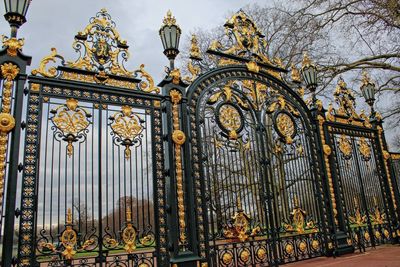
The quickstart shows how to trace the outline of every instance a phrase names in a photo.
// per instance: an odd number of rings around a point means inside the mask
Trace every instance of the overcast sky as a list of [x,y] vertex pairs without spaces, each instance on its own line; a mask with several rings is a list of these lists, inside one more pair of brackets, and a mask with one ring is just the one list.
[[[171,10],[182,30],[185,36],[197,28],[211,28],[223,25],[230,11],[235,11],[250,3],[257,3],[263,5],[273,2],[264,0],[253,0],[249,1],[239,0],[148,0],[141,1],[137,0],[69,0],[65,1],[53,0],[33,0],[27,13],[27,22],[19,30],[18,37],[25,38],[24,54],[33,56],[32,67],[37,67],[41,59],[50,53],[50,47],[56,47],[59,53],[67,60],[75,60],[77,56],[71,46],[77,32],[83,30],[88,23],[89,18],[93,16],[102,8],[106,8],[116,23],[122,38],[127,40],[131,57],[127,65],[127,70],[135,70],[142,63],[146,64],[146,69],[155,78],[156,84],[163,76],[164,66],[168,64],[167,60],[163,54],[162,46],[158,33],[162,20],[169,8]],[[0,19],[1,34],[9,35],[9,25],[4,19]],[[5,14],[3,1],[1,3],[1,13]]]

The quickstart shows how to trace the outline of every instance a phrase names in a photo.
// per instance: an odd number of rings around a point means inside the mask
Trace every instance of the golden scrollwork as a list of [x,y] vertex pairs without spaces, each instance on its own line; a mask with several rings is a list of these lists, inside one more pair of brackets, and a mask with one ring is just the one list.
[[0,70],[1,77],[3,78],[3,86],[1,102],[0,125],[0,206],[2,205],[4,189],[4,181],[6,173],[5,173],[7,157],[8,133],[15,128],[15,120],[11,113],[11,105],[14,83],[14,81],[21,70],[18,67],[12,63],[5,63],[1,65]]
[[73,258],[76,253],[75,247],[77,244],[77,234],[73,227],[72,213],[70,208],[68,208],[66,222],[66,228],[62,233],[60,239],[62,245],[63,245],[64,249],[61,254],[65,259],[69,260]]
[[173,133],[172,138],[175,144],[174,152],[175,156],[175,166],[177,189],[178,211],[179,237],[179,244],[185,246],[187,242],[186,237],[186,232],[185,209],[184,200],[183,177],[183,170],[181,152],[181,147],[184,143],[186,138],[184,132],[180,130],[179,104],[182,98],[182,93],[175,89],[170,90],[170,94],[172,105]]
[[294,64],[291,64],[291,80],[296,83],[300,83],[301,82],[301,78],[300,71],[296,68]]
[[201,60],[202,59],[200,49],[197,38],[195,34],[192,34],[191,40],[190,53],[189,52],[190,58],[197,60]]
[[385,218],[386,218],[385,214],[382,214],[379,208],[378,203],[376,197],[373,198],[374,204],[374,210],[373,214],[370,215],[371,219],[371,221],[375,224],[383,224],[385,222]]
[[265,84],[257,82],[253,80],[243,80],[241,85],[244,93],[249,99],[251,103],[256,110],[261,110],[268,96],[268,92],[272,93],[272,89],[267,87]]
[[288,114],[282,112],[277,115],[276,120],[276,127],[281,136],[283,136],[285,140],[286,144],[291,144],[293,141],[293,137],[295,134],[295,124],[293,120]]
[[362,157],[365,161],[367,161],[371,159],[371,148],[367,141],[365,137],[361,137],[358,141],[357,143],[359,150],[360,153]]
[[179,69],[174,69],[170,71],[169,75],[172,79],[172,83],[178,85],[179,85],[181,77],[181,74]]
[[400,154],[396,153],[391,153],[391,155],[390,155],[393,160],[400,160]]
[[77,34],[73,46],[76,51],[81,51],[81,55],[76,62],[67,62],[66,66],[73,68],[81,69],[91,71],[99,71],[104,70],[105,74],[107,75],[111,74],[120,76],[133,77],[133,72],[127,71],[123,65],[119,60],[120,56],[125,62],[129,57],[128,46],[126,41],[121,39],[120,35],[115,26],[115,24],[112,20],[106,9],[101,9],[85,28],[85,29]]
[[250,257],[250,253],[248,249],[244,249],[243,251],[242,249],[242,253],[241,251],[239,258],[240,256],[241,261],[245,263],[249,261]]
[[17,55],[19,50],[20,51],[21,51],[23,46],[24,46],[24,39],[18,39],[14,37],[10,38],[7,37],[3,35],[2,38],[3,47],[6,48],[7,48],[7,54],[12,57],[18,56]]
[[139,143],[140,139],[140,135],[143,131],[143,127],[141,124],[141,120],[139,116],[133,112],[130,106],[125,105],[121,107],[121,111],[114,114],[111,118],[112,122],[110,126],[114,134],[120,138],[115,142],[121,143],[125,148],[125,159],[131,159],[131,148],[135,143]]
[[251,61],[247,63],[246,62],[246,66],[249,71],[257,73],[260,71],[260,67],[258,66],[256,62],[252,61]]
[[159,88],[155,86],[154,81],[151,75],[144,70],[145,65],[143,64],[141,64],[139,68],[140,69],[134,72],[141,75],[141,77],[142,77],[146,79],[146,81],[141,81],[139,84],[141,91],[146,92],[152,92],[159,93],[160,91],[160,89]]
[[58,54],[56,48],[51,48],[51,52],[50,55],[44,57],[41,61],[39,65],[39,68],[37,69],[32,70],[31,74],[33,75],[37,75],[39,74],[45,77],[56,77],[57,75],[57,68],[55,67],[51,67],[47,69],[47,65],[51,62],[56,62],[56,58],[58,58],[62,60],[64,60],[63,57]]
[[331,154],[332,151],[330,146],[326,144],[326,143],[323,126],[324,126],[325,120],[323,116],[319,115],[317,117],[319,125],[319,133],[321,137],[321,141],[324,153],[324,160],[329,188],[329,194],[331,201],[332,208],[333,212],[335,225],[338,226],[339,223],[338,218],[338,214],[336,201],[335,192],[333,184],[333,180],[331,172],[331,168],[329,158]]
[[367,219],[366,216],[367,215],[362,215],[360,209],[357,198],[355,196],[354,199],[353,199],[355,207],[354,216],[349,216],[349,218],[350,222],[354,224],[361,225],[365,224]]
[[338,144],[339,149],[342,154],[343,155],[345,159],[350,159],[352,155],[352,150],[353,150],[351,142],[349,137],[343,134],[342,134],[339,139]]
[[236,140],[238,136],[237,134],[242,125],[242,120],[241,115],[239,111],[235,106],[228,104],[224,104],[219,108],[218,119],[221,125],[229,134],[229,139],[234,140]]
[[137,232],[135,228],[133,227],[131,213],[130,207],[128,207],[126,211],[126,225],[122,231],[122,232],[121,236],[124,243],[124,248],[126,252],[130,254],[133,253],[136,249],[136,240]]
[[67,142],[67,153],[70,158],[73,154],[73,142],[75,142],[85,135],[85,131],[91,123],[88,118],[92,117],[86,110],[78,106],[78,100],[72,98],[66,99],[66,104],[58,106],[58,107],[50,112],[55,115],[51,119],[56,128],[60,131],[63,136],[63,140]]

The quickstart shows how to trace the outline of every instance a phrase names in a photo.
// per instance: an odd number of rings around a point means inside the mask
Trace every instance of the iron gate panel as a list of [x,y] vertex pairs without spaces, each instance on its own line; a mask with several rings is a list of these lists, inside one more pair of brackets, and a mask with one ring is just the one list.
[[328,124],[329,134],[329,138],[332,142],[334,162],[339,186],[341,199],[344,210],[343,214],[349,236],[348,243],[353,244],[356,248],[360,248],[374,246],[391,241],[392,231],[390,224],[390,213],[388,205],[390,199],[385,190],[386,186],[385,179],[380,159],[377,151],[379,151],[379,145],[376,131],[365,128],[350,127],[345,125],[335,124]]
[[22,265],[34,265],[63,266],[68,263],[77,266],[110,266],[121,264],[125,266],[155,266],[160,253],[159,239],[165,238],[163,162],[161,113],[160,106],[161,96],[134,92],[127,90],[92,86],[82,84],[78,86],[57,80],[31,77],[26,140],[25,168],[23,180],[19,246],[19,255]]
[[[272,77],[263,73],[256,74],[248,71],[245,67],[231,66],[208,72],[195,81],[188,91],[190,127],[192,140],[191,146],[195,184],[195,196],[198,206],[197,219],[200,224],[198,231],[202,256],[209,259],[210,266],[267,266],[273,262],[289,262],[322,255],[323,234],[320,230],[323,224],[321,207],[317,199],[323,198],[322,181],[315,180],[315,172],[319,167],[318,161],[315,157],[314,138],[310,128],[310,122],[299,98],[286,87]],[[245,225],[241,233],[236,229],[239,222]]]

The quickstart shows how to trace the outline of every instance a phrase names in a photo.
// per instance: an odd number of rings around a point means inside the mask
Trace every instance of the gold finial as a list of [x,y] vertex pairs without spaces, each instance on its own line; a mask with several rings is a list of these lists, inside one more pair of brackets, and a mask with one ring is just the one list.
[[132,216],[131,208],[129,207],[127,207],[126,214],[126,221],[128,222],[132,221],[132,217],[131,214]]
[[162,26],[169,26],[176,25],[176,19],[173,15],[172,17],[172,13],[169,9],[167,12],[167,15],[164,17],[163,22],[164,25]]
[[67,217],[66,224],[72,224],[72,213],[71,208],[68,208],[67,213]]
[[298,69],[296,68],[294,64],[291,64],[291,78],[293,82],[300,83],[301,81],[300,73]]
[[310,58],[309,57],[307,52],[304,52],[303,57],[302,64],[302,68],[308,67],[312,65],[313,65],[313,64]]
[[103,8],[99,11],[104,14],[109,12],[107,10],[106,8],[105,8]]
[[197,38],[195,34],[192,34],[191,43],[190,54],[190,58],[197,60],[201,60],[200,48],[199,47]]

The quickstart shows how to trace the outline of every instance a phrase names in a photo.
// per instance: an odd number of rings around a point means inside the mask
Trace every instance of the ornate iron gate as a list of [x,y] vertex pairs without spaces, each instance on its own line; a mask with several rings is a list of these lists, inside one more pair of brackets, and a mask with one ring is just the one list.
[[[315,149],[315,137],[311,129],[311,116],[303,100],[282,81],[281,74],[285,72],[280,66],[269,61],[255,43],[261,43],[262,38],[254,25],[242,11],[231,18],[227,27],[228,35],[232,42],[231,46],[225,49],[215,42],[208,52],[219,57],[219,65],[247,63],[247,66],[239,65],[219,68],[204,74],[192,83],[188,90],[189,121],[191,134],[195,192],[197,203],[197,218],[199,225],[199,239],[202,258],[207,259],[210,266],[266,266],[294,261],[322,255],[324,237],[321,230],[324,225],[322,206],[318,205],[324,198],[323,183],[316,178],[316,170],[320,168]],[[253,34],[249,39],[245,39],[250,48],[248,54],[242,50],[244,33]],[[258,65],[250,60],[257,58],[263,61]]]
[[[82,54],[76,62],[65,62],[52,48],[52,54],[43,60],[39,68],[34,70],[29,78],[30,85],[27,109],[24,168],[22,181],[18,261],[21,266],[161,266],[166,259],[165,212],[163,168],[162,127],[160,104],[162,99],[151,77],[144,70],[142,65],[136,72],[128,72],[119,61],[128,59],[127,44],[120,37],[110,16],[103,9],[83,31],[77,34],[73,47]],[[47,64],[59,58],[63,60],[62,66],[48,68]]]
[[[343,80],[339,80],[334,96],[339,107],[335,110],[331,104],[327,114],[327,121],[326,127],[328,134],[327,142],[332,146],[333,165],[331,169],[337,186],[337,190],[341,206],[340,215],[348,233],[348,244],[360,249],[385,243],[391,242],[393,230],[391,222],[393,221],[394,211],[391,202],[390,186],[384,169],[385,165],[381,150],[380,133],[372,128],[372,124],[364,114],[356,114],[354,97]],[[375,122],[381,120],[378,115]]]

